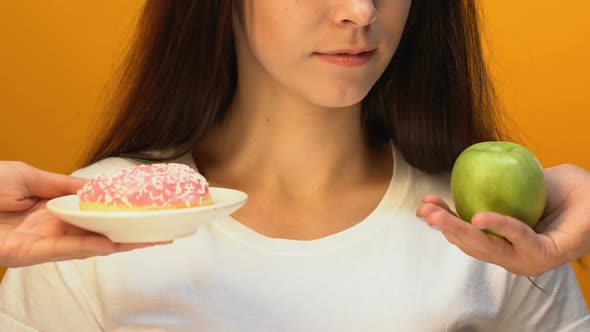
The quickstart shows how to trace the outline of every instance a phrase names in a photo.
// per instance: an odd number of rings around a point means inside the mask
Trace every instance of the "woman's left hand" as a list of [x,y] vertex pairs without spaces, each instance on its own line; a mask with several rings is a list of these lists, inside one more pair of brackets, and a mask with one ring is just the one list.
[[[430,226],[441,231],[448,241],[456,246],[468,255],[480,260],[498,265],[513,273],[520,275],[537,276],[575,259],[590,253],[590,173],[581,168],[571,165],[562,165],[544,170],[549,195],[543,217],[533,229],[522,222],[511,217],[491,212],[483,212],[475,215],[469,223],[459,218],[440,197],[433,195],[426,195],[417,211],[417,216],[425,219]],[[503,235],[506,239],[485,233],[481,229],[491,229]]]

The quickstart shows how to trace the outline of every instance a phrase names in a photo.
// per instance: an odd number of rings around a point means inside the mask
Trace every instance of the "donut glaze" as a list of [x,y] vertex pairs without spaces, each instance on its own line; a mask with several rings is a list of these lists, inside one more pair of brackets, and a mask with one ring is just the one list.
[[77,193],[80,198],[80,210],[120,211],[139,210],[152,210],[185,208],[212,204],[207,181],[203,176],[185,164],[167,163],[158,163],[156,164],[135,166],[114,171],[100,176],[87,182]]

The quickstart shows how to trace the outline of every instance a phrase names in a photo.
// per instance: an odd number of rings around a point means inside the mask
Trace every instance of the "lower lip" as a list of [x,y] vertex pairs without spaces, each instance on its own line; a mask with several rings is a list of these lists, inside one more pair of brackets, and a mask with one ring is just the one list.
[[370,61],[376,51],[374,50],[370,51],[364,52],[357,54],[329,54],[315,53],[319,58],[329,63],[341,66],[348,67],[356,67],[361,66],[366,64]]

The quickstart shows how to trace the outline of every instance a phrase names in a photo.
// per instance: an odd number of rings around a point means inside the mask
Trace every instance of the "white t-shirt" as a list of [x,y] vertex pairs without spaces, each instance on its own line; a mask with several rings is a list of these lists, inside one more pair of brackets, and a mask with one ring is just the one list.
[[[423,193],[435,192],[450,202],[448,176],[427,175],[411,167],[397,153],[391,184],[378,207],[363,221],[344,231],[314,241],[302,241],[267,238],[229,217],[209,224],[194,235],[164,246],[159,246],[103,257],[47,264],[9,270],[0,288],[0,331],[72,331],[81,332],[104,331],[301,331],[309,332],[354,331],[535,331],[590,331],[590,316],[571,267],[567,265],[534,279],[537,284],[556,295],[549,295],[536,288],[524,277],[518,277],[497,266],[475,260],[447,242],[443,236],[414,216]],[[88,177],[134,163],[120,158],[109,158],[80,171],[78,175]],[[193,159],[188,155],[178,160],[194,167]]]

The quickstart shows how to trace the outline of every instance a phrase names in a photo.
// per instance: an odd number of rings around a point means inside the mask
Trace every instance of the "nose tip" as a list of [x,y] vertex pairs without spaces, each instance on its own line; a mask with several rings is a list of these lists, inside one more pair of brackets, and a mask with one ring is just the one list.
[[364,26],[368,25],[372,23],[376,20],[377,12],[375,6],[372,1],[359,1],[356,5],[356,15],[358,18],[357,24]]
[[372,0],[356,0],[352,1],[347,1],[347,5],[343,6],[337,11],[336,18],[337,23],[342,25],[346,25],[358,27],[363,27],[371,24],[376,21],[377,15],[377,10]]

